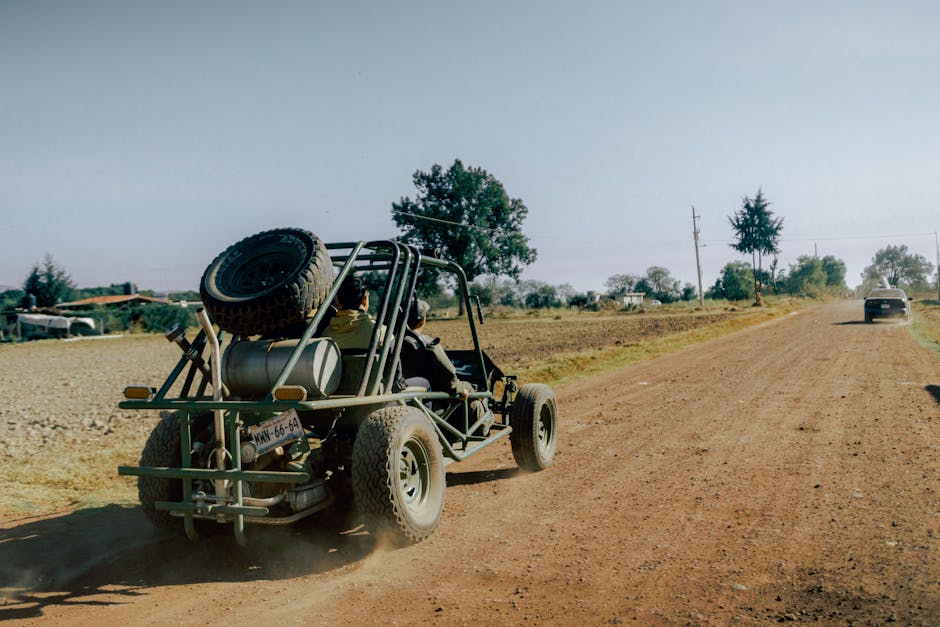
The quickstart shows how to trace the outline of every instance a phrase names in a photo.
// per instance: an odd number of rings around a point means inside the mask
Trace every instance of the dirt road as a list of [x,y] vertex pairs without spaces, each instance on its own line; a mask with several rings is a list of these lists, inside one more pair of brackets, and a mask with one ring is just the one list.
[[17,521],[0,530],[0,584],[10,598],[0,602],[0,619],[59,624],[412,624],[602,624],[636,620],[641,624],[701,624],[801,622],[940,624],[940,362],[915,344],[902,325],[861,325],[859,302],[817,308],[670,355],[557,390],[562,418],[560,451],[552,468],[536,475],[518,475],[507,444],[494,447],[468,462],[449,466],[447,500],[442,525],[428,542],[387,552],[360,530],[345,533],[309,527],[264,534],[250,550],[238,550],[228,535],[195,544],[154,534],[136,509],[105,507],[52,518]]

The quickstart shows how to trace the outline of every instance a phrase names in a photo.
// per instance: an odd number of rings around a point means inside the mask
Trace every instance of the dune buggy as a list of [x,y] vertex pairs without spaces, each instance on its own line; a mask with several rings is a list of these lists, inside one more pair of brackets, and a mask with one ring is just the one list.
[[[240,545],[247,542],[246,524],[286,525],[331,507],[355,508],[371,532],[400,545],[422,541],[438,527],[444,503],[445,464],[463,459],[508,436],[515,460],[525,471],[538,471],[551,464],[557,445],[556,402],[550,387],[540,384],[518,385],[515,376],[505,375],[481,349],[465,275],[458,265],[396,241],[325,244],[307,230],[288,228],[262,232],[234,244],[215,258],[205,271],[200,288],[205,308],[198,315],[201,329],[190,343],[178,327],[167,334],[184,352],[161,387],[126,386],[120,408],[163,411],[144,448],[139,466],[120,466],[118,474],[137,476],[142,511],[159,527],[184,531],[191,540],[221,524],[231,526]],[[472,338],[473,349],[447,351],[459,373],[475,390],[465,398],[450,392],[402,386],[398,362],[420,273],[428,271],[450,275],[464,307]],[[341,350],[331,338],[321,336],[341,282],[352,272],[367,276],[375,291],[375,326],[367,349]],[[489,420],[476,420],[469,404],[478,400],[486,405]],[[477,320],[484,322],[477,302]]]

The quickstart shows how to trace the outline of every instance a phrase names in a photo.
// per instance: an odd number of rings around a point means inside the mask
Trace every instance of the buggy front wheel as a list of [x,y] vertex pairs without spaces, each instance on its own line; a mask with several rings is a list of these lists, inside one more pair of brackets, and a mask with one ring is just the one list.
[[551,464],[557,448],[557,405],[554,394],[549,386],[542,384],[526,384],[521,387],[510,410],[509,423],[512,429],[510,433],[510,442],[514,458],[521,469],[530,472],[543,470]]

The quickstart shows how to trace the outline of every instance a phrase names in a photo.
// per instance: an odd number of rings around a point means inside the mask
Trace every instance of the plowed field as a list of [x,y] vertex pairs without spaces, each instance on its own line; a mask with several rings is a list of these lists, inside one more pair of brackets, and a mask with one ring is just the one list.
[[[505,364],[511,368],[525,368],[550,358],[579,351],[628,346],[638,346],[647,341],[715,325],[743,315],[730,312],[700,314],[691,312],[678,314],[567,318],[556,319],[544,317],[487,320],[480,330],[482,346],[497,364]],[[429,334],[440,336],[447,347],[457,348],[472,347],[468,326],[460,321],[432,321],[428,324]]]

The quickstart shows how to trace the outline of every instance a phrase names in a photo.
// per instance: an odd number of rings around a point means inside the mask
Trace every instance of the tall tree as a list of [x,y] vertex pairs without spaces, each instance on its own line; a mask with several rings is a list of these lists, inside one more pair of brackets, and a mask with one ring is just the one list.
[[872,259],[872,263],[863,270],[862,276],[864,280],[880,283],[883,279],[891,285],[911,290],[925,290],[930,288],[927,282],[933,270],[933,264],[922,255],[910,253],[906,245],[896,246],[889,246],[877,251]]
[[402,230],[401,241],[425,248],[440,249],[452,260],[462,267],[469,282],[484,274],[509,277],[517,279],[524,265],[531,264],[536,258],[537,250],[531,247],[521,228],[528,211],[521,199],[509,197],[501,182],[482,168],[466,166],[458,159],[446,170],[436,163],[429,172],[417,171],[412,175],[417,194],[414,200],[405,196],[392,205],[392,217],[397,227]]
[[779,240],[784,218],[775,218],[773,213],[769,208],[770,204],[759,189],[754,199],[744,196],[741,210],[728,217],[737,239],[731,246],[739,252],[751,255],[753,276],[755,287],[755,302],[759,305],[762,301],[762,256],[767,255],[775,255],[779,253]]
[[56,265],[51,254],[47,253],[41,263],[35,263],[24,282],[23,291],[34,296],[38,307],[51,307],[60,302],[70,300],[74,294],[75,284],[68,273],[62,268]]

